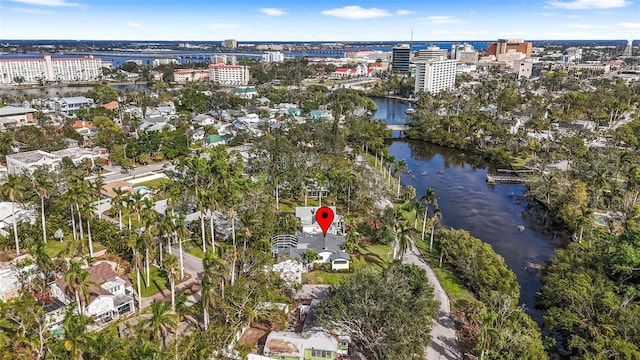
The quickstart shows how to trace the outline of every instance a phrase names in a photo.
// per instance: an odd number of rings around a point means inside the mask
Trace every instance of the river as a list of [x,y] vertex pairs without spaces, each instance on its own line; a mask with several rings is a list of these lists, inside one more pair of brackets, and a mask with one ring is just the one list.
[[[0,89],[0,92],[8,94],[12,96],[19,97],[25,95],[40,97],[62,97],[69,96],[72,94],[77,94],[86,93],[94,89],[100,84],[98,82],[94,85],[90,85],[68,86],[69,85],[34,87],[26,87],[7,89]],[[111,86],[121,92],[128,90],[144,90],[148,89],[148,85],[145,82],[140,84],[111,84]]]
[[[467,230],[474,236],[491,245],[497,253],[504,257],[508,266],[516,275],[521,288],[520,302],[525,305],[529,314],[540,324],[542,320],[542,313],[535,308],[535,295],[540,289],[540,281],[538,273],[531,268],[531,264],[549,261],[555,248],[561,245],[561,241],[554,238],[553,234],[541,224],[541,219],[530,213],[523,186],[490,186],[486,184],[486,175],[492,166],[476,155],[434,145],[422,141],[396,140],[389,145],[390,154],[397,159],[405,159],[413,175],[405,174],[402,183],[416,188],[418,198],[424,195],[427,187],[433,188],[438,196],[438,204],[441,210],[443,226]],[[378,108],[373,118],[386,119],[389,124],[404,124],[406,120],[405,113],[408,104],[399,101],[387,99],[374,99]],[[524,231],[520,232],[519,225],[524,226]]]

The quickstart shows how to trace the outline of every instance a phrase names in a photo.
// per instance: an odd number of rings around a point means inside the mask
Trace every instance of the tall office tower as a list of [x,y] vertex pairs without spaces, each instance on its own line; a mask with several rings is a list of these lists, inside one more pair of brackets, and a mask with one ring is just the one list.
[[411,48],[409,44],[399,44],[394,46],[392,50],[392,71],[405,72],[409,72],[409,67],[411,52]]
[[442,60],[433,59],[429,60],[416,62],[416,68],[414,92],[416,93],[420,92],[437,93],[443,90],[453,89],[455,82],[457,60],[440,59]]
[[627,43],[623,56],[628,57],[632,57],[633,40],[628,40]]

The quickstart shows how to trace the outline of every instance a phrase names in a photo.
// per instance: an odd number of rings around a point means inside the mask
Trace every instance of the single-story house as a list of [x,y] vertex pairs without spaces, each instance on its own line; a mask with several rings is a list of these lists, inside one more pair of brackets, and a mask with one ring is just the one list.
[[236,87],[232,90],[235,95],[245,99],[251,99],[258,96],[258,93],[255,87],[251,86],[245,86],[241,87]]
[[193,141],[201,141],[204,139],[205,133],[204,129],[200,129],[202,128],[194,130],[194,131],[191,137]]
[[309,117],[315,120],[318,119],[331,119],[332,117],[331,111],[329,110],[312,110],[309,115]]
[[283,331],[272,331],[267,337],[264,348],[264,355],[274,359],[290,360],[295,359],[303,360],[308,359],[322,360],[320,359],[335,360],[338,348],[338,340],[327,332],[316,332],[299,334],[299,333]]
[[37,217],[35,210],[29,210],[24,208],[21,204],[17,203],[12,204],[11,202],[0,202],[0,235],[5,236],[9,236],[13,231],[13,225],[14,215],[17,224],[27,221],[32,224],[35,223]]
[[208,114],[199,114],[192,119],[192,123],[195,125],[201,126],[205,126],[214,125],[215,121],[214,117]]
[[33,115],[37,110],[35,109],[10,106],[0,107],[0,130],[6,128],[10,128],[19,127],[27,125],[35,124],[34,116]]
[[20,294],[21,285],[19,280],[22,275],[27,272],[32,272],[37,269],[35,264],[34,266],[33,264],[22,268],[10,267],[0,269],[0,301],[5,302],[10,299],[16,297]]

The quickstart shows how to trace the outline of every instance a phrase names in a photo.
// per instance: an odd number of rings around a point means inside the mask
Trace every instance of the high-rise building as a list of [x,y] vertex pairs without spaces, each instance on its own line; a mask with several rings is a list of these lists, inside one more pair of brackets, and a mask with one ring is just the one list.
[[233,39],[227,39],[222,42],[222,47],[230,49],[235,49],[238,47],[237,42],[237,40]]
[[394,46],[392,50],[392,71],[405,72],[409,72],[409,67],[411,52],[411,48],[409,44],[399,44]]
[[460,63],[472,63],[478,61],[478,52],[474,49],[473,45],[466,43],[462,44],[456,44],[452,45],[451,59],[459,60]]
[[217,64],[209,65],[209,80],[215,84],[224,85],[247,85],[250,77],[249,72],[249,66],[237,66]]
[[280,52],[267,52],[262,55],[262,61],[265,62],[271,63],[272,62],[283,62],[284,60],[284,55]]
[[216,54],[211,56],[211,63],[214,64],[235,65],[237,64],[237,59],[236,55],[224,54]]
[[417,51],[414,61],[424,61],[433,59],[438,60],[446,59],[448,57],[448,53],[446,49],[442,49],[437,46],[430,46],[425,49]]
[[495,55],[498,59],[499,55],[507,54],[508,52],[513,51],[524,54],[527,58],[531,56],[532,46],[532,42],[525,42],[521,39],[498,39],[498,41],[494,43],[489,43],[487,50],[488,55]]
[[627,43],[623,56],[628,57],[632,57],[633,45],[633,40],[628,40]]
[[433,59],[429,60],[416,62],[416,68],[414,92],[416,93],[420,92],[437,93],[443,90],[453,89],[455,82],[457,60],[440,59],[442,60]]
[[43,58],[30,58],[0,59],[0,84],[10,85],[15,83],[34,84],[41,82],[64,82],[81,81],[86,82],[99,80],[102,75],[101,60],[98,58],[89,57],[85,58],[53,58],[49,55],[44,55]]

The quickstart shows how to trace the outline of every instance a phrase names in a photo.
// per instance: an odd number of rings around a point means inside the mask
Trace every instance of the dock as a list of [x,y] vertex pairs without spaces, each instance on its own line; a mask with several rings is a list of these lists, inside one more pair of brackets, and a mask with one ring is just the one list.
[[497,175],[488,173],[486,176],[486,183],[493,185],[521,185],[525,184],[530,180],[516,175]]

